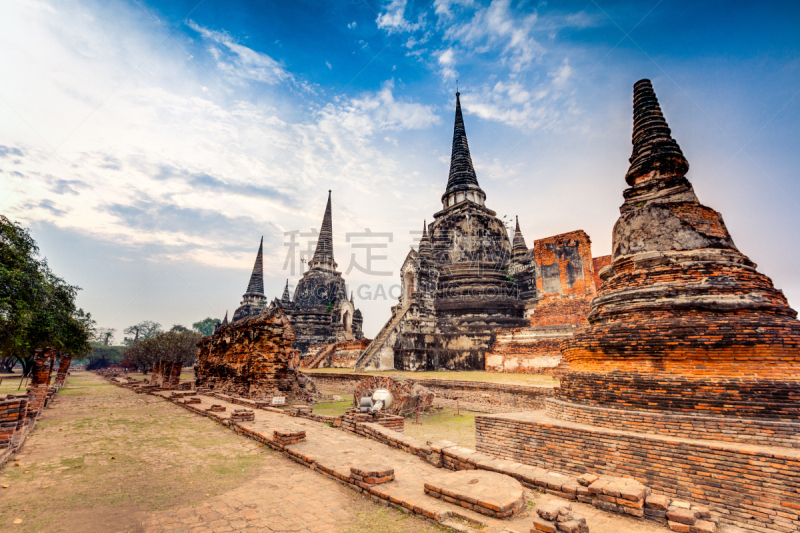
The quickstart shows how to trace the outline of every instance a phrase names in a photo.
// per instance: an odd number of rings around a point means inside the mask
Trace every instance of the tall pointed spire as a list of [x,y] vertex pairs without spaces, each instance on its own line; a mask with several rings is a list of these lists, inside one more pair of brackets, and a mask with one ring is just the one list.
[[333,270],[337,267],[333,255],[332,232],[331,195],[330,189],[325,211],[315,252],[313,257],[309,264],[309,268],[320,268]]
[[518,216],[516,218],[516,227],[514,236],[513,241],[512,253],[514,258],[518,258],[526,254],[528,251],[523,235],[522,235],[519,223]]
[[263,236],[262,236],[257,255],[251,276],[245,295],[264,296],[263,269]]
[[351,303],[354,303],[354,298],[353,291],[351,291],[350,300]]
[[422,255],[430,255],[431,251],[431,245],[429,237],[427,231],[427,224],[424,220],[423,229],[423,234],[419,246],[419,253]]
[[228,325],[228,312],[227,309],[222,323],[223,327],[224,325]]
[[[454,131],[449,176],[446,190],[442,198],[444,200],[455,192],[480,191],[481,203],[485,195],[479,185],[470,154],[460,102],[460,93],[457,92]],[[462,195],[461,200],[467,197]]]
[[688,172],[689,165],[678,144],[671,136],[671,131],[665,119],[650,80],[642,79],[634,84],[634,125],[632,138],[633,150],[630,160],[631,165],[625,179],[630,186],[655,178],[673,176],[682,177]]
[[291,300],[290,296],[289,289],[288,279],[287,279],[284,291],[281,300],[285,302],[289,302]]

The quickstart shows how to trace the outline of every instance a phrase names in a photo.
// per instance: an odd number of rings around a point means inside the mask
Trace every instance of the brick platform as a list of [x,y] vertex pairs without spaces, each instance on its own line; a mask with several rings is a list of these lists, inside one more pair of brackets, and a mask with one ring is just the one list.
[[628,431],[652,433],[662,435],[695,439],[796,448],[800,448],[800,423],[754,419],[713,416],[692,416],[683,414],[653,411],[614,409],[593,406],[579,405],[548,398],[545,403],[546,413],[553,418],[606,428],[617,429],[623,427]]
[[425,483],[424,488],[426,494],[495,518],[507,518],[521,511],[525,503],[522,485],[517,481],[505,475],[481,471],[459,471],[447,475],[438,480]]
[[782,448],[686,439],[601,428],[551,418],[542,412],[476,416],[477,451],[539,467],[574,473],[586,472],[631,477],[649,486],[654,493],[680,498],[707,505],[720,516],[721,522],[745,527],[748,531],[789,533],[798,531],[800,522],[800,449]]

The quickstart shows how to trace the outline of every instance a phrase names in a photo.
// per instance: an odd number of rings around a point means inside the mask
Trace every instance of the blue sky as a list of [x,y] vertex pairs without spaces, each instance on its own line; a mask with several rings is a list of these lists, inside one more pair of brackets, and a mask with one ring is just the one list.
[[[692,165],[689,175],[702,202],[722,212],[736,243],[797,304],[800,300],[797,227],[800,223],[800,119],[800,6],[795,2],[517,2],[512,0],[281,2],[96,2],[10,1],[0,4],[0,210],[29,227],[55,270],[82,288],[80,303],[97,317],[101,326],[118,329],[147,318],[169,326],[234,311],[245,290],[260,236],[264,235],[267,294],[278,297],[287,278],[293,285],[301,271],[287,269],[288,231],[309,232],[319,225],[328,189],[333,191],[335,256],[352,288],[363,287],[357,298],[368,336],[377,333],[394,302],[376,289],[398,283],[398,269],[424,220],[436,213],[447,177],[456,79],[461,92],[472,156],[490,208],[509,218],[518,215],[527,242],[580,228],[591,234],[594,255],[608,255],[630,153],[632,84],[640,78],[651,78],[675,137]],[[381,243],[373,269],[390,275],[368,275],[350,264],[366,265],[364,242]],[[391,239],[358,237],[367,231],[393,234]]]

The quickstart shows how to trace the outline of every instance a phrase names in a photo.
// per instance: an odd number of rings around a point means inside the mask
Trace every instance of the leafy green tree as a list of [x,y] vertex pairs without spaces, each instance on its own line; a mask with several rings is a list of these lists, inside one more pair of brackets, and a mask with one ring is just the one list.
[[192,324],[192,328],[204,336],[208,336],[213,334],[213,331],[216,324],[221,322],[221,320],[209,317],[197,322]]
[[184,367],[195,363],[197,355],[197,343],[203,336],[195,331],[186,331],[176,331],[162,332],[151,338],[140,339],[133,343],[125,350],[123,362],[131,365],[146,373],[152,370],[153,366],[159,361],[177,363]]
[[190,330],[184,326],[177,324],[172,326],[172,328],[168,331],[173,332],[181,333],[184,332],[189,332]]
[[151,321],[143,321],[138,324],[129,327],[124,330],[124,334],[127,335],[124,339],[124,344],[129,346],[134,342],[141,339],[147,339],[152,338],[163,332],[159,323]]
[[13,357],[22,364],[24,373],[29,374],[35,348],[53,347],[59,354],[68,354],[74,357],[80,357],[91,351],[90,339],[94,337],[96,324],[90,314],[77,307],[75,301],[79,287],[70,285],[51,271],[45,260],[38,259],[38,247],[28,231],[0,215],[0,353],[5,358]]

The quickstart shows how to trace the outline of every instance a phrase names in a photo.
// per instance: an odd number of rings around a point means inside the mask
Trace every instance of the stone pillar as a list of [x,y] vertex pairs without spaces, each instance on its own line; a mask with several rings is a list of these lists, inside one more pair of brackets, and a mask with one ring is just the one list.
[[31,380],[27,389],[28,399],[28,407],[27,418],[36,419],[43,408],[47,398],[47,394],[50,382],[50,375],[55,357],[55,351],[51,348],[44,348],[35,350]]
[[60,360],[56,378],[55,381],[55,387],[59,389],[63,387],[71,362],[71,355],[63,355]]
[[182,364],[178,363],[172,363],[171,373],[168,375],[165,374],[165,381],[171,386],[177,387],[180,382],[180,376],[182,369]]

